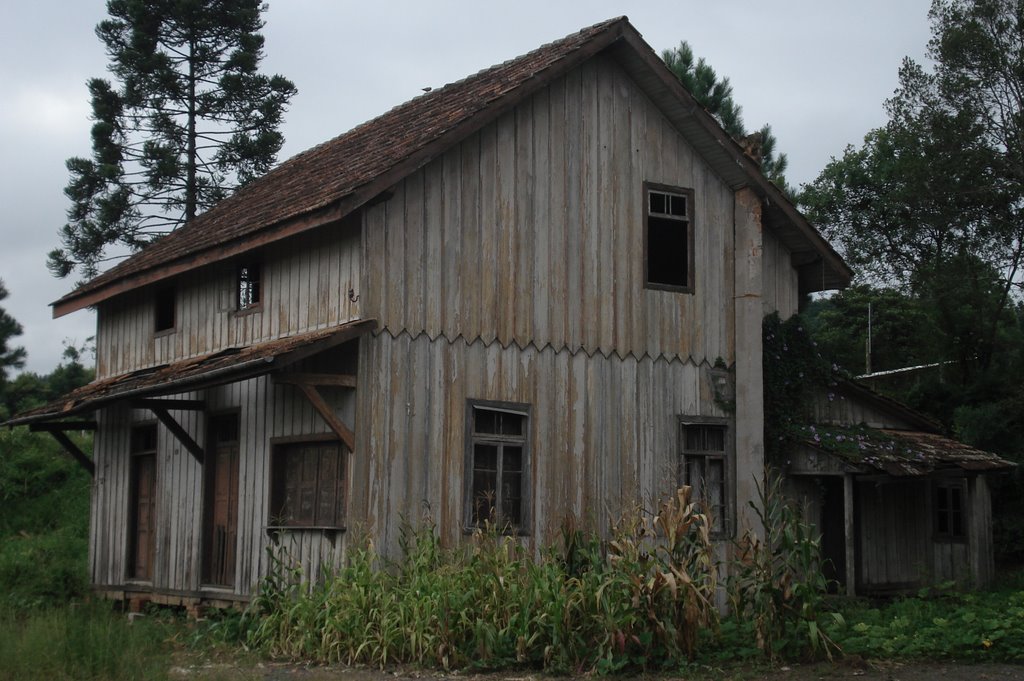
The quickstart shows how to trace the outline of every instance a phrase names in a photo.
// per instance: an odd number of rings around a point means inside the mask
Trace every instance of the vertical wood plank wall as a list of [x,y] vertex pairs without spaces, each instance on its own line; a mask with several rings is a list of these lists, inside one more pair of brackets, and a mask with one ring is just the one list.
[[859,584],[892,588],[915,587],[930,573],[931,537],[921,528],[930,528],[929,480],[903,482],[857,482],[855,486],[858,501],[860,549],[857,568]]
[[[613,60],[599,57],[551,85],[398,184],[392,198],[365,211],[363,312],[392,332],[499,342],[593,353],[690,359],[696,362],[733,361],[733,193]],[[689,294],[644,288],[643,181],[694,189],[695,293]],[[796,309],[796,290],[775,293],[775,298],[792,294],[784,308]],[[780,257],[780,247],[773,247],[772,257]]]
[[466,403],[470,398],[531,404],[529,430],[532,524],[528,529],[529,541],[542,544],[557,540],[562,521],[570,514],[594,529],[606,532],[610,520],[637,501],[648,505],[676,487],[679,415],[728,416],[715,404],[707,368],[678,360],[609,356],[543,348],[464,341],[384,332],[364,342],[360,359],[361,384],[357,394],[361,428],[357,433],[350,512],[363,519],[379,546],[395,552],[401,519],[417,520],[427,508],[446,543],[458,542],[464,530],[465,434]]
[[118,297],[99,305],[97,327],[97,378],[103,378],[155,365],[334,325],[360,318],[360,304],[349,300],[348,291],[359,292],[359,254],[360,228],[357,220],[350,219],[276,245],[262,255],[262,309],[243,313],[236,313],[236,260],[207,267],[176,281],[176,329],[168,333],[154,334],[153,288],[141,289]]

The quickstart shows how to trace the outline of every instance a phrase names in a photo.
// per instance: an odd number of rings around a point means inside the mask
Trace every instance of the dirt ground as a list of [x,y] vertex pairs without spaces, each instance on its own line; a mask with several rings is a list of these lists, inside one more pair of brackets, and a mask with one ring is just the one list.
[[[986,681],[1024,679],[1024,667],[1003,664],[913,663],[875,663],[857,660],[845,660],[834,664],[823,663],[756,668],[703,669],[682,675],[662,674],[658,675],[607,677],[615,681],[673,681],[677,679],[691,681],[837,681],[843,679],[862,681]],[[473,674],[469,673],[438,674],[405,669],[385,670],[337,667],[307,667],[285,664],[255,663],[248,667],[229,664],[185,665],[173,668],[171,677],[175,679],[202,681],[508,681],[551,681],[559,678],[536,673]]]

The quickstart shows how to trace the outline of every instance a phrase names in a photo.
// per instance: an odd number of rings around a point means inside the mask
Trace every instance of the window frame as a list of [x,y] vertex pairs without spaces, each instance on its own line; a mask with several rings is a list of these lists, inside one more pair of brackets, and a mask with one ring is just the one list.
[[[695,194],[694,189],[644,181],[643,186],[643,285],[645,289],[691,294],[695,292],[695,252],[694,202]],[[686,259],[686,285],[670,284],[651,281],[650,268],[651,247],[650,242],[651,217],[662,219],[676,220],[685,225],[687,250]],[[686,216],[680,219],[668,214],[652,214],[650,210],[650,197],[652,192],[686,197]]]
[[[463,524],[465,533],[470,533],[482,527],[483,523],[474,522],[473,503],[474,496],[473,483],[475,464],[475,445],[479,443],[499,446],[514,445],[521,447],[520,522],[516,525],[502,523],[500,514],[496,520],[500,531],[506,535],[529,536],[532,525],[532,497],[533,493],[531,439],[532,405],[525,403],[476,399],[468,399],[466,403],[465,430],[464,488]],[[476,409],[508,413],[524,417],[522,434],[518,436],[477,433],[475,429],[476,420],[475,413]],[[504,455],[499,453],[498,487],[500,491],[502,467],[500,461]],[[500,499],[495,499],[495,507],[500,509]]]
[[[731,538],[735,536],[736,513],[735,508],[735,450],[734,429],[730,419],[721,417],[706,417],[680,416],[677,420],[677,486],[687,485],[687,457],[699,457],[704,460],[705,470],[708,459],[722,460],[722,505],[724,516],[718,526],[709,528],[711,539],[722,540]],[[691,452],[686,449],[686,431],[687,427],[709,427],[720,428],[723,432],[723,449],[719,455],[707,451]],[[701,499],[691,499],[697,508],[701,508]]]
[[[263,310],[264,274],[263,262],[255,259],[238,263],[235,268],[234,291],[234,311],[236,315],[243,315]],[[247,281],[251,285],[255,284],[255,300],[243,305],[243,287]],[[243,272],[251,272],[255,270],[255,280],[248,280],[243,278]]]
[[[160,336],[174,333],[178,326],[178,313],[177,309],[178,295],[177,287],[173,284],[157,288],[154,292],[153,301],[153,328],[154,336]],[[167,326],[160,326],[164,316],[163,311],[169,310],[171,324]]]
[[[343,531],[347,529],[348,507],[350,492],[350,476],[349,463],[351,458],[349,450],[335,434],[314,434],[271,438],[270,473],[268,477],[268,512],[266,529],[276,531],[310,530]],[[341,495],[341,500],[335,499],[336,516],[329,523],[317,516],[320,507],[319,496],[321,489],[319,462],[317,476],[317,498],[313,503],[314,515],[312,522],[287,522],[283,517],[285,501],[285,481],[283,477],[283,456],[287,455],[288,450],[296,450],[307,446],[324,447],[332,446],[336,448],[339,456],[338,469],[341,479],[334,487],[335,493]]]
[[[968,543],[968,486],[966,478],[960,477],[935,479],[931,487],[932,513],[931,511],[933,541],[943,543]],[[959,491],[959,509],[953,509],[953,490]],[[942,516],[945,516],[947,531],[940,530]],[[945,496],[948,506],[942,509],[940,502],[941,496]],[[959,531],[956,530],[954,518],[959,514]]]

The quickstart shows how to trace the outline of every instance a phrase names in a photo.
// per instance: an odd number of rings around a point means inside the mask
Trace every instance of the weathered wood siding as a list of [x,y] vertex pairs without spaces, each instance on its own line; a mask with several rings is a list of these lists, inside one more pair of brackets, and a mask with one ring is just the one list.
[[[733,359],[733,192],[711,171],[682,136],[613,60],[598,57],[551,85],[398,184],[392,198],[365,211],[363,310],[392,332],[477,340],[593,353],[690,359],[695,362]],[[643,181],[695,189],[695,292],[691,294],[644,289]]]
[[141,289],[118,297],[99,305],[97,329],[97,377],[102,378],[195,356],[329,326],[360,318],[360,303],[349,300],[348,290],[359,291],[359,258],[360,229],[357,220],[350,220],[276,245],[256,257],[262,264],[262,305],[260,309],[236,313],[236,276],[237,260],[206,267],[176,281],[176,328],[171,332],[154,333],[153,288]]
[[763,300],[764,314],[767,315],[777,311],[781,319],[785,320],[798,312],[799,300],[798,273],[792,264],[791,254],[771,230],[765,229],[763,233]]
[[676,488],[679,415],[726,416],[716,404],[706,366],[662,358],[620,358],[529,345],[524,348],[479,340],[468,344],[463,340],[383,332],[363,343],[358,394],[360,420],[353,466],[353,493],[349,512],[363,518],[380,546],[395,551],[401,519],[417,520],[428,508],[445,542],[456,542],[462,535],[466,449],[465,436],[466,406],[469,399],[530,403],[529,441],[532,488],[527,496],[532,507],[529,542],[556,541],[562,521],[571,514],[594,529],[607,530],[609,520],[635,502],[650,502]]
[[[216,388],[174,396],[186,399],[204,399],[208,415],[194,411],[170,412],[198,443],[205,444],[207,416],[236,409],[240,416],[239,505],[234,588],[226,592],[245,597],[267,567],[267,559],[271,438],[324,433],[330,431],[296,387],[276,384],[269,375]],[[156,551],[152,581],[141,588],[179,595],[196,595],[201,591],[202,493],[202,467],[161,424],[158,428],[157,476]],[[129,589],[133,586],[126,578],[129,488],[129,438],[132,424],[155,421],[149,411],[111,408],[98,413],[100,425],[95,442],[96,473],[92,496],[90,566],[93,585],[103,588]],[[342,559],[343,544],[340,536],[317,530],[296,530],[285,533],[286,548],[313,575]],[[336,351],[292,367],[297,371],[355,370],[354,349]],[[347,423],[355,423],[355,395],[351,389],[323,388],[324,397]],[[225,590],[211,587],[203,594],[217,598]]]
[[931,569],[930,505],[929,480],[883,482],[865,481],[856,483],[858,530],[857,583],[869,588],[897,590],[916,587],[929,580]]
[[815,394],[809,417],[813,423],[840,426],[850,426],[864,424],[870,427],[903,430],[918,430],[915,426],[891,413],[864,403],[859,400],[849,398],[835,391],[820,390]]

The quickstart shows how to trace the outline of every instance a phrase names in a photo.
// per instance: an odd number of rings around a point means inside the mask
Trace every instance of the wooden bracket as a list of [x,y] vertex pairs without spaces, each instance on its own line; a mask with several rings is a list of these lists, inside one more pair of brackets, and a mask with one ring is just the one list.
[[354,433],[334,412],[324,399],[316,387],[307,383],[300,383],[298,386],[314,408],[320,415],[331,429],[345,444],[351,453],[355,451]]
[[37,432],[49,432],[60,445],[94,478],[95,472],[95,463],[66,435],[65,430],[96,430],[96,422],[57,422],[55,423],[39,423],[30,425],[30,431]]
[[204,450],[170,414],[166,408],[155,406],[148,407],[160,421],[174,436],[192,455],[201,466],[204,462]]

